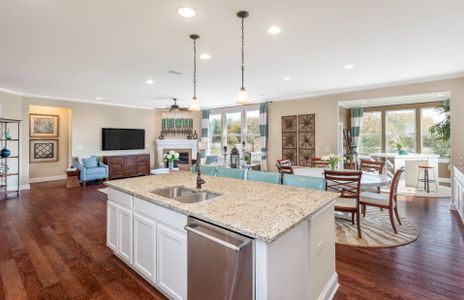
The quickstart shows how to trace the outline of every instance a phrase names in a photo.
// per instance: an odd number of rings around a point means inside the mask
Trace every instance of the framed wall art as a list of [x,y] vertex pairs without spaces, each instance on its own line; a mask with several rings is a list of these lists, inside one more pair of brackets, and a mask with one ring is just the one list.
[[297,146],[298,142],[297,137],[297,118],[296,114],[291,116],[282,116],[281,120],[282,122],[282,159],[288,159],[293,165],[297,165],[298,160],[297,153]]
[[30,118],[29,122],[30,126],[30,137],[37,138],[42,138],[59,137],[59,116],[57,115],[33,114],[29,114]]
[[32,163],[47,162],[51,162],[58,161],[58,140],[53,139],[49,140],[30,140],[30,162]]

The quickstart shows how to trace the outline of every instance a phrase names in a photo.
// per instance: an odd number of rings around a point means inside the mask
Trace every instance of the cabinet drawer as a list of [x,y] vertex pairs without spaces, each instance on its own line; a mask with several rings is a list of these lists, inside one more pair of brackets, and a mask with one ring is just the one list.
[[135,197],[134,200],[134,210],[155,220],[158,222],[161,222],[183,232],[184,230],[184,226],[187,225],[187,216],[182,214],[160,206],[144,200],[139,199]]
[[133,208],[133,197],[130,195],[110,188],[108,190],[108,199],[130,208]]

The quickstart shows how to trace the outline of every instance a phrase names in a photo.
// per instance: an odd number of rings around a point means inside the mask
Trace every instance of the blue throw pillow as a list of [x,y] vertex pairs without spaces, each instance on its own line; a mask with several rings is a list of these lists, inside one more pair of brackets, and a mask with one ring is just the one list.
[[93,168],[98,166],[98,160],[96,156],[90,156],[92,157],[84,158],[82,159],[84,167],[89,168]]

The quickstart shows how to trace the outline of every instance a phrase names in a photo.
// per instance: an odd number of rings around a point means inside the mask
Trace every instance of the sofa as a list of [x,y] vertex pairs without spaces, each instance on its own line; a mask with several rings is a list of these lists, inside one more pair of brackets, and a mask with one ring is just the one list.
[[79,169],[80,171],[79,179],[81,183],[85,186],[86,182],[98,180],[106,180],[109,174],[108,171],[108,166],[99,160],[97,156],[87,156],[89,157],[74,158],[73,166]]

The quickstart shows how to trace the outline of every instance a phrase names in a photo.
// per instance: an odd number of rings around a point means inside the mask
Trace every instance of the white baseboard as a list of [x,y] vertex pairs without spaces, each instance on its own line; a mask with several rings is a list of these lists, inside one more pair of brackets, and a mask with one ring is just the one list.
[[31,178],[29,179],[29,183],[34,183],[50,181],[61,180],[66,179],[66,175],[58,175],[56,176],[43,177],[35,178]]
[[324,288],[320,294],[318,298],[318,300],[329,300],[333,299],[339,287],[338,279],[338,275],[335,271],[334,273],[329,280]]
[[[20,185],[20,186],[19,190],[26,190],[30,189],[30,185],[28,184],[24,184]],[[9,186],[8,190],[13,190],[13,191],[17,189],[17,186]]]

